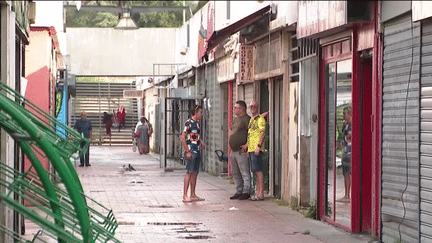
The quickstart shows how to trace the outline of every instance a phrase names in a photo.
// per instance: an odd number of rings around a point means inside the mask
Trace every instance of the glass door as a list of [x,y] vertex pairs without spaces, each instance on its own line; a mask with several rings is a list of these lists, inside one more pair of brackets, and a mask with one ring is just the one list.
[[326,134],[327,146],[326,157],[327,164],[326,171],[326,205],[325,214],[330,218],[336,222],[349,227],[351,226],[351,147],[352,133],[351,120],[352,110],[351,106],[352,102],[352,59],[330,63],[325,66],[326,92]]

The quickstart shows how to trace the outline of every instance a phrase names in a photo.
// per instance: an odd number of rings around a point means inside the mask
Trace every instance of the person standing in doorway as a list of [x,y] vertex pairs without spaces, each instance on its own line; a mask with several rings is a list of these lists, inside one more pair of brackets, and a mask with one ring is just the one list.
[[248,129],[247,148],[247,153],[250,162],[251,170],[254,174],[256,178],[256,184],[255,193],[254,197],[251,197],[251,200],[255,201],[260,200],[264,200],[264,188],[263,165],[263,161],[262,156],[264,148],[264,144],[266,133],[266,123],[264,118],[259,112],[259,108],[256,101],[252,100],[249,106],[252,116],[250,120]]
[[[80,119],[75,122],[74,129],[76,129],[83,137],[88,139],[91,140],[92,136],[92,125],[91,121],[87,119],[87,115],[85,111],[81,112],[81,119]],[[83,149],[85,145],[85,141],[80,144],[81,151],[80,152],[80,167],[87,166],[91,166],[89,162],[89,156],[90,144],[88,147],[84,155],[84,153]]]
[[[197,174],[198,176],[201,160],[201,155],[200,150],[205,149],[205,144],[200,138],[200,126],[199,122],[203,116],[203,108],[200,106],[196,106],[192,112],[192,117],[185,122],[184,129],[181,135],[181,143],[183,148],[185,152],[186,166],[186,173],[184,179],[183,202],[203,201],[205,198],[198,197],[195,192],[197,180]],[[188,196],[188,190],[190,187],[190,196]]]
[[344,128],[342,132],[343,136],[342,140],[339,144],[339,147],[342,147],[343,151],[342,160],[342,168],[344,179],[345,193],[344,197],[337,201],[350,201],[351,177],[351,156],[352,134],[352,111],[351,106],[348,106],[343,109]]
[[246,146],[248,134],[248,128],[250,117],[246,112],[247,106],[244,101],[240,100],[235,103],[234,108],[234,113],[236,116],[233,121],[231,126],[231,130],[229,140],[229,145],[231,149],[230,159],[231,167],[231,171],[233,176],[236,192],[230,199],[235,199],[244,200],[250,198],[251,176],[250,169],[250,164],[247,156],[246,155]]

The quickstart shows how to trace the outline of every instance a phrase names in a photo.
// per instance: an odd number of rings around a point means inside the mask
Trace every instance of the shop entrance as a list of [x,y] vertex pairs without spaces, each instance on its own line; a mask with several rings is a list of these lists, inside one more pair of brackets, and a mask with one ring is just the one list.
[[[320,151],[320,179],[322,187],[320,191],[320,216],[327,221],[353,232],[370,230],[371,221],[371,150],[371,140],[372,90],[372,60],[369,52],[356,53],[358,66],[354,65],[351,52],[342,53],[338,55],[321,61],[321,106],[320,135],[322,143]],[[328,48],[335,48],[327,46],[323,48],[324,57]]]

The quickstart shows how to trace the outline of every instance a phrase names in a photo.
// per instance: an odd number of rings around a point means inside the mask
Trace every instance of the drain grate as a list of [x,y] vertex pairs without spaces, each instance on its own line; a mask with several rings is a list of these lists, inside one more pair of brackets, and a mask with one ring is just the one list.
[[207,230],[181,230],[177,231],[177,233],[208,233],[211,231]]
[[149,225],[200,225],[201,223],[185,222],[148,222]]
[[173,208],[173,206],[169,205],[151,205],[148,207],[153,208]]
[[183,238],[188,239],[207,239],[214,238],[214,237],[203,235],[198,235],[194,236],[186,236]]
[[142,181],[132,181],[129,183],[135,183],[140,184],[145,182]]

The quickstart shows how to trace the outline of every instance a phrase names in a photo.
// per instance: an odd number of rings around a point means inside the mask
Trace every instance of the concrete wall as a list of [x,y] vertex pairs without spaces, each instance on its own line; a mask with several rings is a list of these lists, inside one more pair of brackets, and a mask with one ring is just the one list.
[[[28,81],[25,94],[26,98],[44,111],[48,113],[55,104],[49,99],[53,97],[52,91],[54,87],[50,88],[51,84],[51,76],[56,74],[56,66],[55,54],[52,39],[48,31],[49,30],[38,30],[29,32],[29,44],[26,49],[26,64],[25,77]],[[48,159],[37,154],[38,159],[46,170],[50,170]],[[31,164],[27,157],[25,157],[25,171],[30,168]]]
[[26,49],[26,64],[25,75],[26,77],[33,73],[37,72],[44,67],[50,68],[50,60],[52,53],[51,54],[52,46],[52,41],[47,30],[42,31],[33,31],[29,33],[30,38],[30,42]]
[[[142,28],[135,30],[118,30],[111,28],[69,28],[66,30],[67,38],[67,47],[70,58],[70,72],[79,76],[107,76],[111,75],[118,76],[128,76],[153,75],[153,64],[158,63],[173,63],[175,59],[174,55],[176,43],[176,33],[177,29],[171,28]],[[172,69],[167,66],[162,66],[157,74],[172,74]]]

